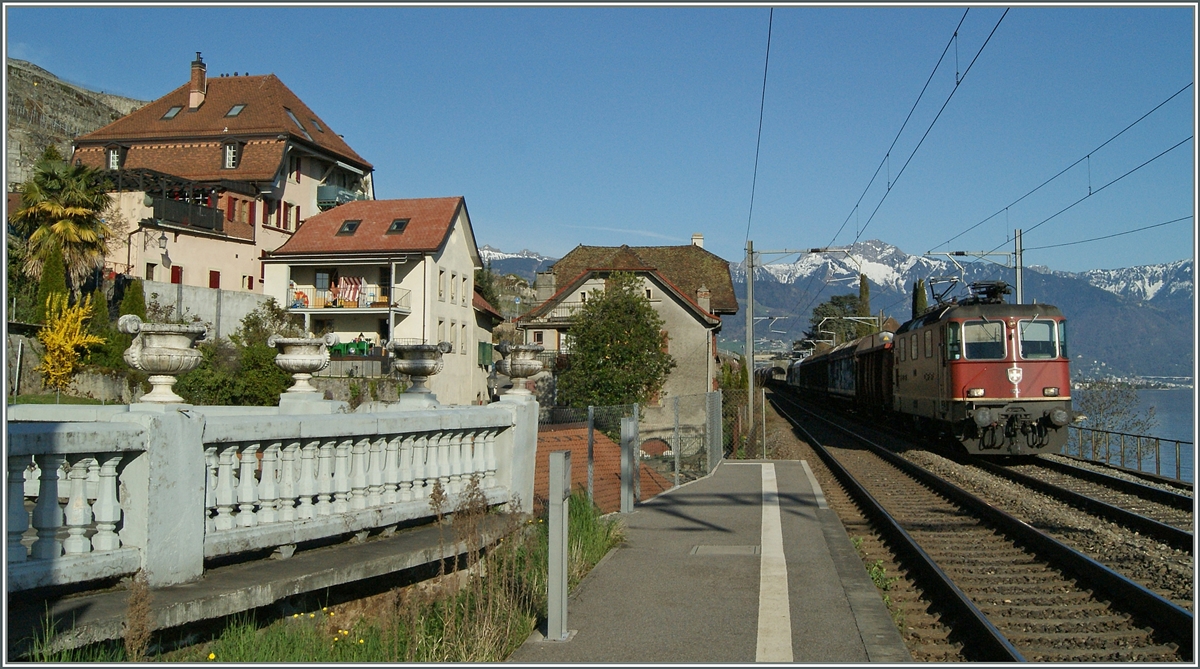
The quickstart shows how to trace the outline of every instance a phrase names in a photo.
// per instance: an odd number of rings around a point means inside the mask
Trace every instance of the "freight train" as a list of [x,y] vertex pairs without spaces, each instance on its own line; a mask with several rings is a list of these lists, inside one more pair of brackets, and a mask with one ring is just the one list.
[[1002,296],[1012,291],[1003,281],[971,283],[968,297],[961,301],[943,302],[899,327],[896,332],[879,332],[843,344],[790,365],[785,376],[786,386],[798,393],[848,404],[863,413],[905,418],[927,434],[949,434],[968,453],[984,455],[1025,455],[1058,450],[1067,440],[1067,427],[1075,417],[1071,407],[1066,321],[1059,308],[1045,304],[1006,304]]

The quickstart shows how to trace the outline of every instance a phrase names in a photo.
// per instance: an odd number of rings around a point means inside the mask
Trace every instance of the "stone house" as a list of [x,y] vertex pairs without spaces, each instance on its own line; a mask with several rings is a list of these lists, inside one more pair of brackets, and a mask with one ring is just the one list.
[[[538,304],[516,321],[527,343],[541,344],[551,354],[570,355],[570,328],[576,311],[597,291],[603,291],[608,275],[617,271],[630,272],[640,278],[645,295],[664,322],[664,344],[676,363],[663,388],[646,409],[645,433],[652,436],[658,428],[673,421],[670,409],[663,401],[664,397],[702,394],[716,389],[720,369],[715,335],[721,330],[721,315],[736,314],[738,310],[728,262],[704,249],[702,235],[696,234],[691,245],[634,247],[627,246],[613,247],[578,246],[537,277]],[[702,425],[704,421],[681,417],[686,422]]]
[[444,370],[430,379],[429,386],[443,404],[470,404],[488,399],[487,378],[491,361],[491,329],[500,316],[474,290],[474,271],[482,266],[464,197],[353,201],[311,217],[283,245],[265,258],[264,292],[304,320],[307,331],[337,333],[344,343],[362,335],[374,345],[381,345],[393,338],[416,343],[450,342],[452,352],[444,356]]
[[372,167],[273,74],[208,77],[199,52],[190,67],[190,82],[112,123],[76,139],[70,160],[105,171],[116,206],[115,225],[125,228],[106,260],[107,275],[121,274],[184,285],[262,293],[263,266],[260,259],[286,242],[307,218],[344,202],[373,198]]

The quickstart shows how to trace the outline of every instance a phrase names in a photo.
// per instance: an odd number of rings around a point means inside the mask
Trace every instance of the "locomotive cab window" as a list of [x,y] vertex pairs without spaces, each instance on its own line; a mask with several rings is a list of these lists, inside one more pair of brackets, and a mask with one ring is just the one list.
[[1021,320],[1018,325],[1021,358],[1026,359],[1052,359],[1057,357],[1055,342],[1055,322],[1050,320]]
[[1067,348],[1066,325],[1066,321],[1058,321],[1058,330],[1059,352],[1060,357],[1065,358],[1069,357]]
[[947,344],[946,351],[947,359],[952,360],[958,360],[962,358],[961,335],[961,324],[957,322],[949,322],[946,333]]
[[906,355],[905,338],[901,337],[896,340],[897,342],[896,348],[898,349],[898,357],[901,362],[906,361]]
[[971,321],[964,323],[963,329],[966,359],[989,359],[1000,360],[1006,358],[1003,323],[994,321]]
[[928,358],[932,358],[932,330],[926,330],[924,333],[924,357]]

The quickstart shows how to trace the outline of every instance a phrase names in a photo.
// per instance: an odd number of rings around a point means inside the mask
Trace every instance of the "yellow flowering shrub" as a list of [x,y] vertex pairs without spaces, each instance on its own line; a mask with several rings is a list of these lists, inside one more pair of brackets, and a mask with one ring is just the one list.
[[43,375],[47,387],[63,391],[80,365],[80,349],[90,345],[104,343],[106,339],[87,333],[87,323],[93,312],[91,297],[87,297],[73,306],[68,306],[67,295],[60,293],[53,293],[47,297],[45,325],[37,335],[46,350],[40,365],[35,369]]

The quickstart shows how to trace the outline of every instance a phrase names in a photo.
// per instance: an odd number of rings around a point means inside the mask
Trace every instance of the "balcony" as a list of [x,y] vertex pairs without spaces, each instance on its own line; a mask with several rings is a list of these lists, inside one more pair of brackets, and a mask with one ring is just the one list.
[[535,319],[540,322],[564,322],[572,320],[575,314],[586,303],[582,302],[564,302],[545,312]]
[[365,199],[365,195],[359,192],[339,186],[333,185],[319,185],[317,189],[317,203],[319,208],[323,211],[327,210],[341,204],[356,200]]
[[181,200],[176,200],[159,196],[149,196],[146,198],[152,200],[153,218],[159,222],[172,225],[193,227],[216,232],[223,232],[224,212],[214,208]]
[[331,309],[353,310],[362,313],[395,311],[406,314],[411,313],[411,290],[371,284],[362,284],[355,294],[348,294],[346,290],[318,289],[311,285],[297,285],[292,288],[292,298],[288,310],[299,313]]

